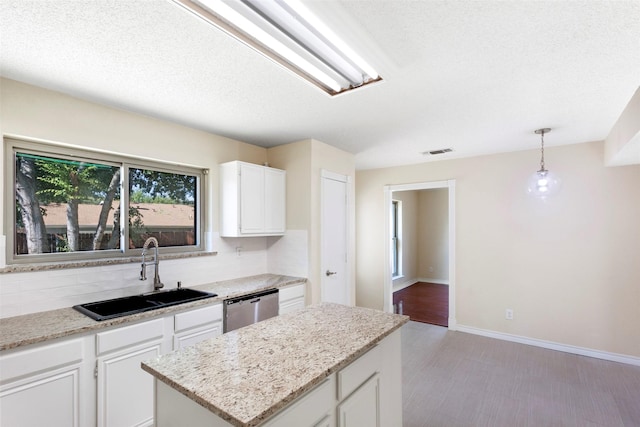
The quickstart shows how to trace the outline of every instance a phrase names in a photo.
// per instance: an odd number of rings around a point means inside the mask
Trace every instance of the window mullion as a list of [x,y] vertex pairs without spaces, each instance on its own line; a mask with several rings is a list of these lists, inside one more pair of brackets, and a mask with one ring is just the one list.
[[129,164],[123,161],[121,169],[121,181],[120,220],[120,246],[123,254],[130,254],[128,241],[129,231]]

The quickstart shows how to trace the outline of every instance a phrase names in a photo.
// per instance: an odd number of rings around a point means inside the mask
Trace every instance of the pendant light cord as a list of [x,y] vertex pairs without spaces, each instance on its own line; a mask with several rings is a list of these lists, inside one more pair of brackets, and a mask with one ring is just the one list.
[[541,168],[538,172],[542,173],[546,172],[545,166],[544,155],[544,137],[545,133],[551,132],[551,128],[542,128],[535,131],[536,134],[540,134],[541,136],[541,159],[540,164]]
[[544,152],[544,135],[545,133],[543,129],[541,132],[541,161],[540,163],[541,167],[541,171],[545,171]]

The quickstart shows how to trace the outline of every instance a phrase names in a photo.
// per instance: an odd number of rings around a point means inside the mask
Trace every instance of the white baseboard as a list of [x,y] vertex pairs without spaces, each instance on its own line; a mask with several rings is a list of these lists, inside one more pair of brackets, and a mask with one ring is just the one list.
[[433,283],[438,284],[449,285],[449,281],[440,279],[420,278],[416,278],[406,279],[399,281],[403,278],[399,278],[395,280],[398,283],[393,283],[392,288],[393,286],[392,292],[396,292],[419,282]]
[[[632,365],[640,366],[640,357],[631,356],[591,349],[526,337],[488,330],[462,325],[456,325],[455,330],[463,332],[513,342],[579,355]],[[450,324],[450,330],[452,329]]]
[[417,281],[415,282],[422,282],[440,284],[447,285],[448,287],[449,283],[449,280],[442,279],[424,278],[419,278],[415,280]]
[[396,279],[392,284],[392,292],[396,292],[417,283],[418,279],[406,278],[401,277],[401,278]]

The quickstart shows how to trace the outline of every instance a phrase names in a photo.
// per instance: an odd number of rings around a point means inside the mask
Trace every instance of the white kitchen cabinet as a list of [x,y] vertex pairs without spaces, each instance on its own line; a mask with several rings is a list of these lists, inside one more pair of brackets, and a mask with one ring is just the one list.
[[305,283],[279,288],[279,313],[280,315],[288,313],[305,307]]
[[380,427],[380,374],[384,370],[383,359],[384,343],[377,345],[351,364],[338,373],[338,400],[341,402],[338,407],[338,427],[350,427],[367,425],[373,427]]
[[92,347],[90,340],[94,337],[85,337],[59,341],[53,344],[35,345],[25,349],[3,352],[0,358],[0,426],[66,426],[75,427],[94,424],[93,403],[94,396],[93,383]]
[[[259,426],[266,427],[395,427],[402,426],[401,347],[401,330],[396,330],[363,355],[346,367],[336,373],[330,375],[319,385],[294,401]],[[156,395],[157,427],[167,427],[181,425],[187,425],[191,427],[228,427],[232,425],[156,378]]]
[[[161,318],[96,334],[97,364],[97,427],[152,426],[154,422],[154,410],[153,406],[154,386],[153,378],[140,368],[141,362],[158,356],[170,351],[170,337],[168,343],[165,322],[165,318]],[[167,324],[172,320],[174,316],[169,316]]]
[[401,346],[401,336],[400,331],[395,331],[358,359],[337,373],[337,391],[339,403],[337,409],[338,427],[370,426],[375,427],[393,427],[402,425],[402,387],[401,354],[398,350]]
[[221,303],[217,303],[212,305],[178,314],[175,315],[173,349],[178,350],[188,346],[193,345],[201,341],[218,336],[222,334],[222,329],[223,307]]
[[286,227],[286,171],[239,161],[220,164],[220,235],[224,237],[263,236],[283,235]]
[[322,383],[298,399],[292,404],[266,422],[263,427],[295,426],[298,427],[314,427],[323,426],[334,427],[335,395],[335,386],[336,382],[334,374],[325,379]]
[[338,427],[358,427],[363,426],[380,427],[380,378],[379,374],[375,374],[365,382],[361,387],[348,398],[338,406]]

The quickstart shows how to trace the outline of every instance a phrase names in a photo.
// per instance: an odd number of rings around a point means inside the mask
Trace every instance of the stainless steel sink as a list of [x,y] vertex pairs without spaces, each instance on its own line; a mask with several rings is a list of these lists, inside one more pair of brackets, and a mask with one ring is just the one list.
[[218,294],[185,288],[176,289],[113,299],[76,305],[73,308],[95,320],[101,321],[161,308],[179,304],[217,296]]

